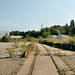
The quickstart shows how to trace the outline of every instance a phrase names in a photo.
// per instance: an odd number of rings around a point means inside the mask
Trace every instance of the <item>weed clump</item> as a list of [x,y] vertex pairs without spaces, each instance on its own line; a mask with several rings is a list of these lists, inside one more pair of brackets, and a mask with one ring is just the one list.
[[14,55],[14,53],[15,49],[13,48],[8,48],[8,51],[7,54],[8,52],[11,59]]
[[75,45],[75,36],[71,38],[67,41],[68,44]]

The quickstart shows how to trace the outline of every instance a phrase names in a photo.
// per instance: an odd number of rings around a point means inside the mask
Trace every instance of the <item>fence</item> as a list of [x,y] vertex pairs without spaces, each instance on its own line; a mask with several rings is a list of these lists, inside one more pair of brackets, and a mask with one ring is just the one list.
[[75,45],[66,44],[56,43],[44,41],[43,44],[44,44],[55,47],[64,49],[69,50],[75,51]]

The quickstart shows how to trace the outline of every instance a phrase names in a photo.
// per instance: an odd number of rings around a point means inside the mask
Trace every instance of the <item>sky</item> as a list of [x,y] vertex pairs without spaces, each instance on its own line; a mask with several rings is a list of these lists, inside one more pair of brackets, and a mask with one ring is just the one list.
[[41,28],[41,24],[43,24],[43,27],[49,27],[53,25],[61,25],[61,26],[66,24],[66,23],[70,24],[70,21],[73,19],[75,19],[75,0],[0,0],[0,31],[12,31],[17,30],[21,31],[36,30],[40,30]]

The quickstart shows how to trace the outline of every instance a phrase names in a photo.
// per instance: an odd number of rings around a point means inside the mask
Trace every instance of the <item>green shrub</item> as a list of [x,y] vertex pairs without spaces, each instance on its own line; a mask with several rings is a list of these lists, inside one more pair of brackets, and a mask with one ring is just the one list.
[[41,37],[43,36],[38,36],[39,39],[43,38]]
[[51,31],[51,35],[59,35],[60,33],[61,32],[57,29],[53,28]]
[[28,48],[26,44],[24,42],[21,46],[22,49],[18,50],[23,53],[26,51],[27,51]]
[[14,55],[14,50],[16,49],[12,48],[8,48],[8,51],[7,54],[8,52],[11,59]]
[[39,50],[37,46],[35,48],[35,55],[38,55],[39,54]]
[[9,37],[5,36],[3,36],[1,40],[3,41],[1,42],[9,42]]
[[39,43],[42,43],[43,45],[44,41],[43,39],[39,39]]
[[2,42],[2,39],[0,37],[0,42]]
[[26,45],[26,43],[23,43],[21,46],[22,49],[18,50],[23,53],[27,51],[28,53],[28,50],[31,45],[32,44]]
[[24,41],[27,42],[28,42],[27,38],[24,38]]
[[75,36],[71,38],[67,41],[68,44],[75,45]]
[[24,38],[25,42],[38,42],[38,39],[34,37],[27,37],[29,38]]

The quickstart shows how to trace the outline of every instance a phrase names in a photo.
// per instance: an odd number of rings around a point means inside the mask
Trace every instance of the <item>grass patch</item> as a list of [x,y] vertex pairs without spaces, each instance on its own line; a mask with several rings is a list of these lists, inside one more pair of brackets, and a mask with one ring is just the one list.
[[7,54],[8,52],[11,59],[14,55],[14,53],[15,49],[13,48],[8,48],[8,51]]
[[34,48],[35,51],[35,55],[38,55],[39,54],[39,50],[36,44]]
[[53,54],[59,56],[64,56],[66,54],[59,52]]
[[61,75],[66,75],[67,71],[67,69],[61,69],[59,70]]

